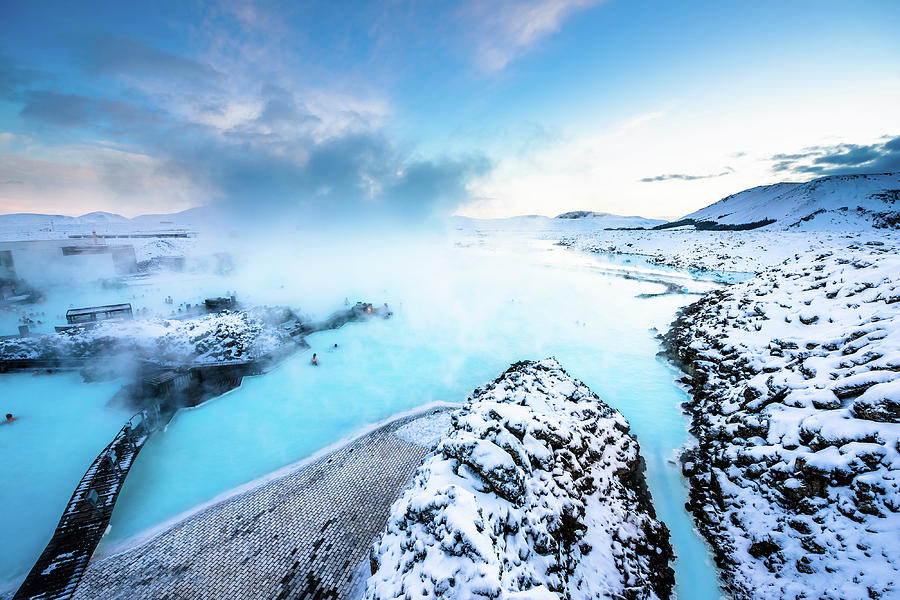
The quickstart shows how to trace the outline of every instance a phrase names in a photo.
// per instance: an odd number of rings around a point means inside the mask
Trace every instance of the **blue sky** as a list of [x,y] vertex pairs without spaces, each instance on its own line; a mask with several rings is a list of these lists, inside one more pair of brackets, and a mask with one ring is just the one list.
[[128,215],[179,210],[212,202],[228,208],[327,216],[380,214],[414,219],[434,214],[500,216],[584,209],[673,218],[749,186],[836,173],[900,170],[900,2],[701,2],[557,0],[334,2],[5,2],[0,9],[0,212],[46,212],[75,214],[103,209]]

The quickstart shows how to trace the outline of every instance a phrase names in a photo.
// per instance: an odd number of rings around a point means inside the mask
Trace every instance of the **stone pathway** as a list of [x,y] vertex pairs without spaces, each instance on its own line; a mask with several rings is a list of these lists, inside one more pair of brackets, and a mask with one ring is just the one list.
[[447,419],[445,407],[396,420],[299,470],[203,510],[142,545],[119,554],[95,561],[89,566],[74,596],[78,600],[111,599],[139,600],[314,599],[344,600],[355,595],[368,575],[368,552],[373,539],[385,527],[389,510],[435,441],[432,435],[418,439],[405,434],[411,430],[432,430],[437,419]]

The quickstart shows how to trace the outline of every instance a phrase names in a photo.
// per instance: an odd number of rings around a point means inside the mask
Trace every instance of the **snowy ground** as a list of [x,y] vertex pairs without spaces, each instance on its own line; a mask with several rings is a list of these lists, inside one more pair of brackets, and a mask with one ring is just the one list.
[[759,273],[790,258],[801,251],[825,251],[855,242],[881,241],[887,245],[896,244],[900,237],[895,230],[834,231],[813,232],[805,231],[754,231],[720,232],[680,229],[657,231],[631,231],[597,230],[571,234],[563,233],[557,237],[561,244],[585,251],[603,253],[644,255],[651,263],[695,270],[737,271]]
[[450,429],[433,454],[424,460],[409,488],[393,506],[386,530],[372,548],[373,573],[364,596],[369,600],[404,597],[495,598],[607,598],[648,599],[669,598],[674,578],[669,562],[673,556],[666,527],[656,520],[645,485],[638,445],[622,415],[606,405],[582,383],[568,376],[555,359],[517,363],[494,382],[475,391],[462,409],[452,416]]
[[[685,367],[694,400],[688,407],[697,444],[683,456],[683,468],[691,483],[691,507],[699,526],[713,546],[729,587],[737,598],[887,599],[900,597],[900,349],[900,256],[895,241],[863,243],[874,236],[864,234],[826,251],[808,251],[748,281],[708,295],[686,309],[665,339],[671,355]],[[824,241],[817,238],[804,243],[818,248]]]

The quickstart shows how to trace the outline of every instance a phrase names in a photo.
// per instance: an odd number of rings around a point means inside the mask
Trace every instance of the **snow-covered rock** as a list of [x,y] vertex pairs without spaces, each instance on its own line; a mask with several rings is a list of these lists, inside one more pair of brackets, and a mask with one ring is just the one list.
[[415,474],[413,482],[393,506],[386,529],[372,547],[372,575],[367,586],[366,600],[405,598],[651,599],[668,598],[673,584],[672,553],[665,525],[656,520],[644,480],[639,448],[623,416],[606,405],[582,383],[570,377],[553,358],[538,362],[518,362],[492,383],[478,389],[452,417],[449,431]]
[[687,405],[697,443],[682,456],[683,469],[691,484],[690,507],[702,532],[711,542],[727,585],[737,599],[886,599],[900,597],[900,346],[900,253],[896,244],[852,244],[826,252],[805,252],[750,280],[713,293],[684,310],[664,340],[671,357],[685,369],[693,400]]
[[130,356],[166,365],[199,365],[258,359],[295,343],[288,332],[278,325],[296,318],[289,310],[274,308],[255,308],[247,311],[222,312],[189,319],[145,319],[102,321],[91,327],[78,327],[54,334],[0,339],[0,359],[77,359]]

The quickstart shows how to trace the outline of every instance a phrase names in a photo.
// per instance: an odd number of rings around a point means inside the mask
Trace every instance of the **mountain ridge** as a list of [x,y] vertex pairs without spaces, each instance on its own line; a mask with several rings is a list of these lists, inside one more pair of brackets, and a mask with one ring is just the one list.
[[806,182],[785,182],[748,188],[686,215],[675,222],[686,221],[736,227],[750,223],[773,221],[760,227],[772,230],[831,230],[877,228],[897,228],[900,223],[900,172],[874,174],[835,175],[816,178]]

